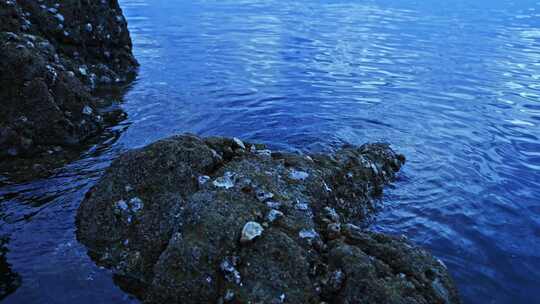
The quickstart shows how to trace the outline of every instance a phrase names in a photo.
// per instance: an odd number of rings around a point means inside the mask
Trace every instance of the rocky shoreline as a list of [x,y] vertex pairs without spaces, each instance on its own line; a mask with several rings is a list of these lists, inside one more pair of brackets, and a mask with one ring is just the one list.
[[132,45],[126,22],[117,1],[96,1],[0,0],[0,88],[0,99],[2,103],[0,114],[0,171],[12,174],[19,170],[25,176],[32,176],[32,172],[42,173],[52,167],[62,164],[65,159],[73,158],[70,154],[91,138],[99,134],[108,125],[122,119],[126,115],[120,111],[104,111],[110,102],[97,97],[92,92],[99,86],[116,86],[125,84],[133,78],[138,64],[132,54]]
[[380,195],[385,184],[392,181],[406,159],[384,144],[368,144],[358,147],[346,146],[332,154],[305,155],[271,151],[262,145],[245,143],[238,139],[217,137],[202,138],[188,134],[162,140],[143,148],[125,153],[114,162],[95,187],[88,192],[77,213],[78,239],[89,248],[89,254],[97,263],[113,270],[121,287],[137,296],[145,303],[461,303],[458,294],[444,263],[404,239],[371,232],[358,227],[373,209],[373,197]]
[[[365,220],[374,210],[373,198],[381,195],[384,185],[391,182],[406,159],[383,143],[344,147],[332,154],[305,155],[268,150],[264,145],[247,143],[235,138],[213,137],[206,138],[185,134],[162,140],[143,148],[125,153],[116,160],[97,184],[86,195],[77,213],[77,237],[97,264],[113,269],[118,286],[148,303],[460,303],[458,293],[444,263],[402,237],[394,237],[362,229]],[[87,143],[126,115],[120,110],[109,110],[110,102],[97,96],[97,89],[105,87],[118,88],[130,82],[138,65],[132,54],[132,45],[126,21],[116,0],[85,1],[19,0],[0,0],[0,101],[0,185],[7,177],[24,180],[42,175],[76,157]],[[0,289],[0,298],[10,294],[22,279],[11,271],[5,258],[7,237],[0,239],[0,266],[5,272]]]

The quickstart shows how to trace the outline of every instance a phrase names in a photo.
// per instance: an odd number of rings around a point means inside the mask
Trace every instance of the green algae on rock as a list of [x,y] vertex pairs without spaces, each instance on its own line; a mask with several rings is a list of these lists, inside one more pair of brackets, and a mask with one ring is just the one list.
[[[373,208],[372,197],[381,193],[382,186],[392,180],[406,159],[384,144],[367,144],[359,147],[347,146],[330,155],[323,154],[309,155],[270,151],[261,146],[221,137],[202,138],[187,134],[162,140],[143,148],[125,153],[114,162],[96,186],[88,192],[77,213],[78,239],[87,246],[91,257],[99,264],[110,268],[127,283],[122,286],[148,303],[384,303],[460,303],[456,289],[445,267],[427,252],[411,244],[406,240],[363,230],[351,223],[361,221]],[[134,199],[140,202],[136,211],[129,202]]]

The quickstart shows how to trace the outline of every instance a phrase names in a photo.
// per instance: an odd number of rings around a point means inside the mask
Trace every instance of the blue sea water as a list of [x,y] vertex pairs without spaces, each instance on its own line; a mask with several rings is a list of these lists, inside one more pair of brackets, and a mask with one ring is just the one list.
[[141,64],[139,76],[119,102],[130,118],[112,130],[116,135],[99,144],[49,179],[0,187],[0,234],[10,234],[8,261],[22,279],[22,287],[6,298],[4,303],[138,303],[115,286],[111,273],[94,265],[75,237],[74,216],[84,192],[94,184],[112,159],[120,153],[177,133],[189,131],[202,135],[221,134],[268,143],[272,148],[305,151],[330,151],[344,143],[359,144],[368,141],[386,141],[409,158],[407,164],[382,199],[371,229],[404,235],[430,250],[448,266],[466,303],[540,303],[540,1],[387,0],[355,1],[196,0],[190,1],[151,0],[121,0],[134,41],[134,52]]

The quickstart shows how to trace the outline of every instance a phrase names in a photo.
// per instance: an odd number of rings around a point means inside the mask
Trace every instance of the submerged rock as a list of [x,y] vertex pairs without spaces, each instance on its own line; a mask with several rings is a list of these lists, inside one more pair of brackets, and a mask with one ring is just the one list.
[[7,297],[8,295],[12,293],[20,286],[22,282],[21,277],[18,273],[15,273],[11,268],[11,266],[8,262],[6,257],[8,250],[6,246],[9,240],[7,236],[3,235],[0,235],[0,301]]
[[[121,285],[147,303],[282,303],[460,303],[459,297],[446,268],[428,253],[402,239],[363,230],[350,223],[362,221],[373,208],[372,196],[380,194],[383,185],[391,181],[404,162],[404,157],[394,152],[386,144],[369,144],[358,147],[344,147],[332,155],[319,154],[308,157],[286,152],[267,154],[247,153],[232,139],[214,137],[205,139],[192,135],[181,135],[159,141],[144,148],[125,153],[115,160],[96,186],[88,192],[77,213],[78,239],[88,247],[90,256],[100,265],[110,268],[127,283]],[[200,176],[206,176],[215,181],[223,176],[237,181],[224,187],[200,183]],[[289,175],[293,165],[298,171],[309,172],[309,177],[300,182]],[[124,201],[127,215],[134,217],[129,223],[117,210],[117,201]],[[138,197],[145,204],[135,215],[132,211],[132,197]],[[297,209],[297,202],[308,202],[307,211]],[[365,161],[379,168],[376,173],[370,166],[363,166]],[[244,142],[247,151],[251,151],[252,144]],[[332,188],[331,192],[325,190],[324,184]],[[133,189],[125,192],[126,184]]]

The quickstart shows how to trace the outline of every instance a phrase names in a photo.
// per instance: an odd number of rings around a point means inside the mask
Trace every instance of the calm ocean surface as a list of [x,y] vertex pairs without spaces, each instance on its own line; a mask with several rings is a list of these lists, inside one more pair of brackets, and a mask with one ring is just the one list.
[[94,265],[75,237],[74,215],[85,191],[94,184],[113,158],[125,150],[140,147],[161,138],[187,131],[203,135],[219,134],[268,143],[272,148],[305,151],[329,151],[345,143],[359,144],[368,141],[386,141],[408,157],[408,163],[382,199],[371,228],[393,234],[404,234],[447,263],[466,303],[540,303],[540,1],[442,1],[378,0],[366,1],[144,0],[124,0],[120,1],[129,22],[136,54],[141,66],[139,76],[118,103],[129,115],[128,120],[112,129],[113,135],[52,177],[30,183],[0,186],[0,235],[9,235],[7,260],[22,279],[22,286],[4,300],[8,303],[138,303],[115,286],[111,273]]

